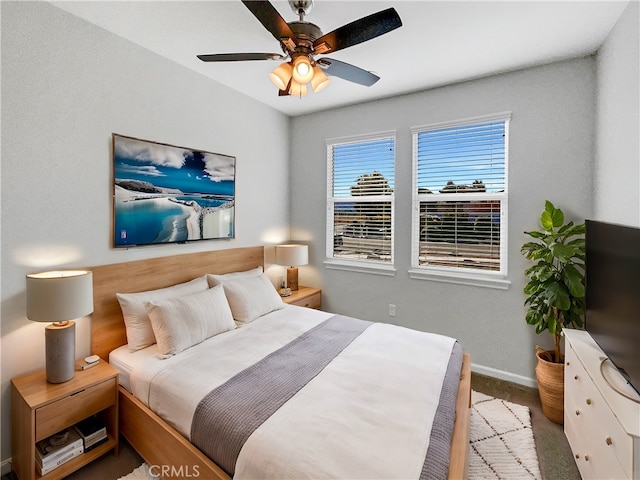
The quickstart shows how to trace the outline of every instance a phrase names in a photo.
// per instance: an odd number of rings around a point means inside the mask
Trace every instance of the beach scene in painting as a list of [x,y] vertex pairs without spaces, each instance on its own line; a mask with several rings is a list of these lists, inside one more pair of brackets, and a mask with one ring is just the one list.
[[234,237],[235,187],[235,157],[147,141],[113,134],[114,183],[114,246],[146,245]]

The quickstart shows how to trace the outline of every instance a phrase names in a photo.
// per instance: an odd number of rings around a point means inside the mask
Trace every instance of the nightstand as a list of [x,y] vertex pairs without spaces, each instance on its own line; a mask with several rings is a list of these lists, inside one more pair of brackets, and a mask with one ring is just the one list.
[[321,309],[321,289],[309,287],[301,287],[296,291],[292,291],[291,296],[282,297],[282,299],[285,303],[315,309]]
[[[60,479],[111,450],[118,454],[118,372],[101,359],[99,365],[83,370],[76,371],[74,378],[64,383],[56,384],[47,383],[45,370],[11,379],[12,419],[12,453],[13,469],[20,480],[45,479]],[[76,457],[43,476],[39,476],[35,466],[35,443],[69,427],[94,414],[98,414],[106,425],[108,436],[108,440],[89,451]]]

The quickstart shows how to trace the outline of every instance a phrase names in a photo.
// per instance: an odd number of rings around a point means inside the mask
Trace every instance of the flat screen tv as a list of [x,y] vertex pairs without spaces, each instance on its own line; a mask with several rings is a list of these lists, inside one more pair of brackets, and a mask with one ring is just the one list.
[[113,149],[114,246],[127,248],[133,246],[172,243],[211,239],[234,238],[235,204],[235,157],[190,148],[175,146],[121,135],[113,133]]
[[631,227],[591,220],[586,220],[586,329],[611,361],[635,390],[640,393],[640,229]]

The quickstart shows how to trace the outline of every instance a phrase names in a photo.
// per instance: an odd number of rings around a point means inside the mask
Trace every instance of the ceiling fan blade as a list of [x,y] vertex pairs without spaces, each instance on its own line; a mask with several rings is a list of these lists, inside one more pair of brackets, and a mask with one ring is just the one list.
[[273,53],[225,53],[221,54],[211,54],[197,55],[197,58],[205,62],[220,62],[239,61],[262,60],[278,60],[284,58],[284,55]]
[[321,64],[326,74],[339,77],[358,84],[366,86],[372,86],[381,78],[376,75],[368,71],[347,63],[325,57],[317,61],[317,63]]
[[[272,4],[268,1],[264,0],[242,0],[242,2],[262,24],[278,41],[283,43],[291,51],[295,47],[296,37],[286,21],[282,17]],[[289,42],[285,41],[289,38]]]
[[334,52],[369,40],[389,32],[402,26],[402,22],[398,14],[394,8],[390,8],[360,19],[345,25],[316,39],[313,44],[316,54]]

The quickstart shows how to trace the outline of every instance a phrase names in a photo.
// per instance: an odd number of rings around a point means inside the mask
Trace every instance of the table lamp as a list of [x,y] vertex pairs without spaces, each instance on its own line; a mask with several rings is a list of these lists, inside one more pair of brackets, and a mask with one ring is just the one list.
[[75,324],[72,320],[88,315],[93,312],[92,271],[51,271],[26,275],[27,289],[27,318],[32,321],[45,322],[53,322],[45,328],[46,358],[46,377],[48,383],[63,383],[74,377],[75,369]]
[[290,244],[286,244],[284,245],[276,245],[275,250],[276,264],[290,266],[287,270],[287,287],[294,291],[299,290],[298,281],[298,270],[297,266],[308,264],[308,245]]

